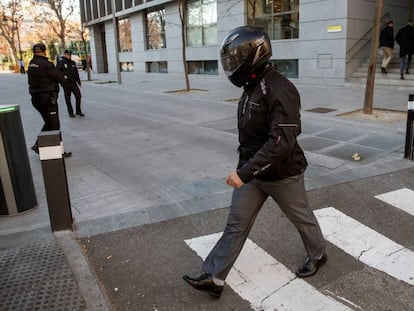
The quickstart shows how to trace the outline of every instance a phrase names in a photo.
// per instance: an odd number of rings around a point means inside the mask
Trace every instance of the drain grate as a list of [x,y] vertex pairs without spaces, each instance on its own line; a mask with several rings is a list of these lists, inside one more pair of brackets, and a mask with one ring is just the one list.
[[328,113],[334,111],[336,111],[336,109],[325,108],[321,107],[318,107],[311,109],[305,111],[311,112],[318,113]]
[[57,244],[49,241],[32,244],[28,247],[11,249],[0,250],[0,310],[4,311],[19,310],[66,310],[70,311],[86,309],[86,305],[80,293],[77,285],[63,252]]

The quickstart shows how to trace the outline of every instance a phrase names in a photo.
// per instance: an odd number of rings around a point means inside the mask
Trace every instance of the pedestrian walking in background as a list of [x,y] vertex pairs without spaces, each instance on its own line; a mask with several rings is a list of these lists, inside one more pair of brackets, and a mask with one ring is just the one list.
[[382,61],[381,70],[382,73],[387,73],[386,69],[389,64],[391,61],[393,56],[394,40],[393,27],[394,29],[394,23],[392,20],[388,22],[386,27],[381,30],[380,35],[380,47],[383,53],[383,57]]
[[244,91],[238,104],[239,158],[237,169],[227,176],[226,183],[234,188],[228,219],[223,234],[205,260],[202,267],[203,273],[199,277],[193,278],[186,275],[182,278],[196,289],[204,291],[216,298],[220,297],[227,277],[243,246],[262,206],[269,196],[273,198],[301,235],[307,254],[306,262],[295,272],[298,277],[313,276],[327,260],[325,241],[313,212],[308,205],[304,184],[304,173],[307,163],[304,153],[297,141],[297,137],[301,132],[300,105],[300,96],[294,85],[277,71],[269,61],[272,53],[269,37],[262,29],[253,27],[240,27],[228,32],[221,46],[221,60],[224,71],[231,82],[238,87],[243,87]]
[[71,58],[72,53],[69,49],[64,52],[64,57],[59,61],[57,65],[57,69],[63,72],[67,77],[67,79],[62,85],[64,92],[67,109],[70,117],[75,117],[71,101],[71,96],[73,92],[76,102],[76,115],[81,116],[86,116],[82,113],[81,106],[81,93],[79,87],[81,86],[81,82],[76,64]]
[[[32,104],[42,117],[44,124],[41,130],[42,131],[60,130],[60,125],[57,99],[58,97],[59,87],[58,83],[63,83],[66,81],[66,77],[63,73],[56,69],[54,65],[50,62],[46,56],[46,45],[39,43],[41,44],[35,44],[32,48],[34,55],[29,64],[27,73],[28,73],[29,94],[31,94]],[[31,148],[34,152],[39,153],[37,139],[35,143]],[[62,155],[66,157],[71,156],[71,152],[69,152]]]
[[20,71],[21,74],[25,74],[26,73],[25,68],[25,63],[21,58],[18,62],[19,67]]
[[409,74],[409,71],[412,59],[412,55],[414,52],[414,28],[410,19],[405,26],[398,31],[395,40],[400,46],[399,57],[400,55],[400,79],[405,79],[404,74],[404,69],[406,74]]

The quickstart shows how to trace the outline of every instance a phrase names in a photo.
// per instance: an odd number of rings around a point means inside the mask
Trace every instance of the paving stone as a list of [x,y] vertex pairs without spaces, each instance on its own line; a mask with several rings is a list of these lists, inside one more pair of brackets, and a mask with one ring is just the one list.
[[[379,156],[387,153],[387,151],[385,150],[366,147],[360,145],[350,144],[344,144],[346,145],[341,145],[337,147],[329,149],[330,150],[323,152],[331,156],[337,157],[345,160],[352,161],[355,163],[366,163],[366,161],[372,158],[375,158]],[[355,153],[358,153],[361,159],[358,161],[354,161],[352,157]]]
[[300,146],[305,150],[315,151],[336,145],[338,143],[337,141],[321,138],[311,136],[303,138],[298,138]]
[[326,131],[322,133],[316,134],[316,136],[329,139],[340,141],[346,141],[354,139],[362,135],[361,130],[353,130],[341,127],[342,128],[337,128],[332,130]]

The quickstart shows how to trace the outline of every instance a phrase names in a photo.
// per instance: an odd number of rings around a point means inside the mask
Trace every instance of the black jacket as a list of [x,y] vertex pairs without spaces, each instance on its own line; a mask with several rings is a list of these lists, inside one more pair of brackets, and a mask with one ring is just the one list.
[[277,71],[270,63],[262,72],[256,74],[255,78],[245,89],[238,106],[239,152],[239,162],[237,166],[237,172],[244,184],[255,178],[263,180],[279,180],[299,174],[305,170],[307,163],[304,153],[297,141],[297,137],[301,132],[300,105],[300,96],[294,85]]
[[65,86],[65,84],[77,84],[75,83],[81,84],[81,80],[80,79],[78,70],[74,61],[70,60],[65,57],[61,57],[63,58],[58,62],[57,67],[57,69],[65,73],[68,77],[66,83],[62,85]]
[[380,35],[380,47],[385,47],[394,48],[394,42],[393,27],[389,26],[386,26],[385,28],[381,30]]
[[414,54],[414,27],[410,25],[406,25],[398,31],[395,40],[400,46],[400,50],[399,55],[400,57],[404,57],[406,55],[410,55]]
[[48,58],[43,56],[35,55],[29,63],[28,68],[28,77],[29,91],[31,95],[42,93],[54,92],[58,92],[59,88],[58,83],[62,83],[66,81],[66,77],[63,73],[56,69],[52,63],[48,61]]

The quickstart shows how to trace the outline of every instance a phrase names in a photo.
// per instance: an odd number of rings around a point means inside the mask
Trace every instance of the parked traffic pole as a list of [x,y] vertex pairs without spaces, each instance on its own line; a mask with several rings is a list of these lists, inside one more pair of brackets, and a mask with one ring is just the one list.
[[61,138],[61,132],[57,130],[53,131],[44,131],[39,134],[38,138],[39,154],[42,166],[46,194],[52,231],[69,230],[73,231],[73,221],[70,202],[65,165],[63,154],[63,146]]
[[404,158],[412,160],[414,159],[414,94],[410,94],[409,97],[408,101],[407,114],[407,125],[406,136],[405,149]]

